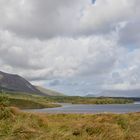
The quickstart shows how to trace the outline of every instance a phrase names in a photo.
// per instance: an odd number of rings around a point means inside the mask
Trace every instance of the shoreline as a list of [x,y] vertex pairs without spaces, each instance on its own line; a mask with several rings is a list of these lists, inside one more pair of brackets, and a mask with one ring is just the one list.
[[135,113],[140,112],[140,104],[134,104],[136,103],[130,104],[108,104],[102,105],[104,104],[98,105],[100,104],[96,105],[86,104],[80,104],[60,103],[61,107],[51,108],[35,109],[26,109],[22,111],[29,112],[41,113],[58,114],[120,114]]

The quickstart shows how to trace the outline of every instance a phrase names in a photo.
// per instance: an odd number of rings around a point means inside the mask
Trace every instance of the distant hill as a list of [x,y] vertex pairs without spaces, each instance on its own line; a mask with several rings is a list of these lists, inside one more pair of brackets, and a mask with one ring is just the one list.
[[129,90],[105,90],[97,94],[89,94],[85,96],[88,97],[135,97],[138,98],[136,97],[140,98],[140,89],[131,89],[133,90],[127,89]]
[[132,90],[129,89],[127,90],[106,90],[100,93],[100,96],[107,96],[120,97],[140,97],[140,89],[130,89]]
[[63,96],[65,95],[61,93],[53,90],[47,89],[43,87],[39,86],[35,86],[38,90],[44,94],[51,96]]
[[97,97],[93,94],[88,94],[84,97]]
[[18,75],[14,74],[5,73],[1,71],[0,72],[0,88],[1,92],[3,89],[3,91],[18,92],[29,93],[37,95],[45,95],[42,93],[34,86],[29,82],[22,77]]
[[135,101],[140,101],[140,89],[136,89],[132,90],[106,90],[100,93],[95,95],[96,94],[88,94],[84,97],[98,97],[109,98],[107,97],[114,98],[120,98],[131,99]]

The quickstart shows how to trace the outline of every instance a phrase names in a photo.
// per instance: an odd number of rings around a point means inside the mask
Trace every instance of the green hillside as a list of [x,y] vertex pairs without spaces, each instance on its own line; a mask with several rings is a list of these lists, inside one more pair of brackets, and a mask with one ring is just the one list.
[[38,90],[44,94],[51,96],[63,96],[65,95],[61,93],[53,90],[47,89],[43,87],[39,86],[35,86]]
[[43,98],[45,97],[32,95],[23,94],[19,93],[20,94],[14,93],[0,93],[0,105],[9,106],[17,107],[21,109],[38,109],[47,108],[60,107],[61,105],[54,103],[46,99]]

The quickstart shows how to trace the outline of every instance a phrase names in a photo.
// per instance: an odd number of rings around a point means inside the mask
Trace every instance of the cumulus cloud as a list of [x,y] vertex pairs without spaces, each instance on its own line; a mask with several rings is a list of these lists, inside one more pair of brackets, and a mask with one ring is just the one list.
[[21,75],[23,71],[28,71],[27,73],[25,72],[24,75],[30,79],[29,76],[33,78],[33,80],[37,79],[37,80],[41,79],[44,80],[51,77],[67,77],[77,75],[100,74],[109,72],[113,67],[115,63],[118,50],[117,47],[116,40],[110,39],[113,36],[111,35],[106,38],[101,36],[81,37],[77,39],[69,38],[55,38],[48,40],[44,41],[36,40],[27,40],[19,38],[15,35],[11,34],[7,31],[3,31],[0,36],[1,44],[0,50],[1,56],[1,61],[12,69],[11,72],[14,72],[16,66],[16,68],[19,73],[22,68]]
[[2,3],[2,7],[6,5],[6,8],[4,9],[5,13],[5,17],[6,18],[2,19],[5,24],[5,28],[14,32],[15,32],[20,35],[26,37],[32,37],[45,38],[63,35],[72,35],[76,33],[76,31],[79,27],[78,23],[81,15],[81,9],[86,5],[92,1],[88,0],[80,0],[74,1],[76,0],[67,1],[63,0],[59,1],[55,0],[51,1],[52,0],[39,0],[41,1],[35,0],[24,0],[20,1],[16,0],[10,0],[10,2],[6,1]]
[[1,9],[0,14],[2,15],[1,24],[3,23],[3,27],[20,35],[26,37],[43,38],[43,39],[52,37],[61,36],[74,36],[85,35],[90,34],[107,32],[116,27],[116,24],[120,22],[127,21],[129,22],[132,18],[134,16],[138,13],[138,4],[137,0],[134,0],[129,2],[125,0],[119,0],[115,1],[109,0],[97,0],[93,5],[91,0],[80,0],[74,1],[76,0],[67,1],[63,0],[59,1],[55,0],[39,0],[41,1],[35,0],[20,0],[22,1],[15,0],[5,1],[1,0]]

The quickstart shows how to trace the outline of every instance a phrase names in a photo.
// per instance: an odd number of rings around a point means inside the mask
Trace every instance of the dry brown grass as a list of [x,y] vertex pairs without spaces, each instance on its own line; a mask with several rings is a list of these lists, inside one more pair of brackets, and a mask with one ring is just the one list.
[[46,114],[24,113],[19,110],[20,109],[14,108],[1,108],[0,111],[0,140],[140,140],[140,113],[122,114],[94,114],[96,115],[90,114]]

